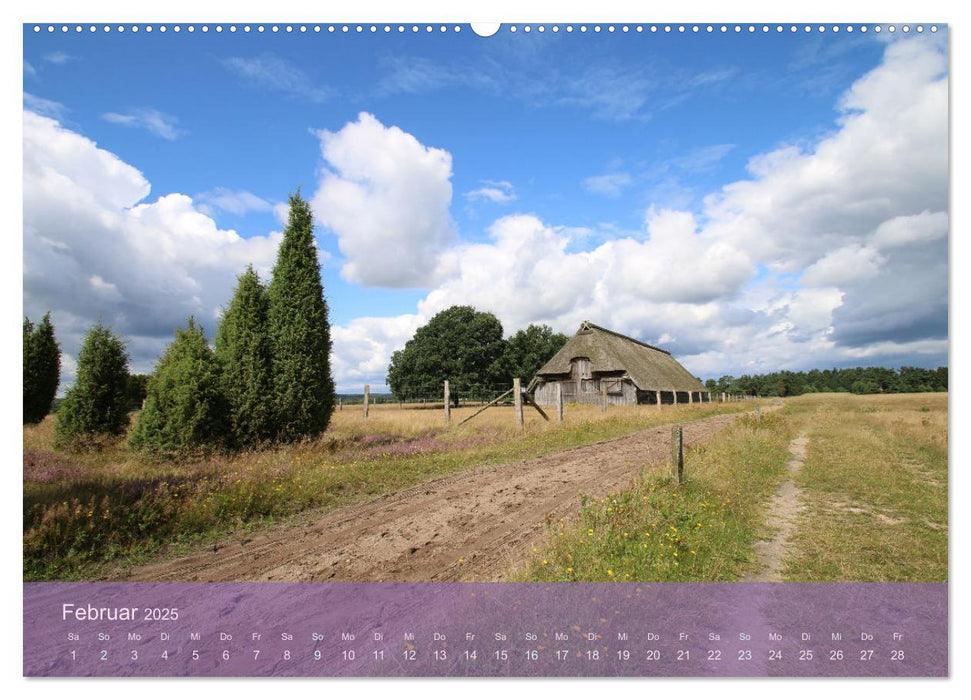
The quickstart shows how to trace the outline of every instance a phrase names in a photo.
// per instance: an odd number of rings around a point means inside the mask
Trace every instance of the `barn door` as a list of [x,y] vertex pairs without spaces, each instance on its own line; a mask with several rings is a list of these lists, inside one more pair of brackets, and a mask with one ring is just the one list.
[[571,360],[571,378],[575,380],[589,379],[592,377],[591,370],[591,362],[589,358],[583,357],[578,357]]

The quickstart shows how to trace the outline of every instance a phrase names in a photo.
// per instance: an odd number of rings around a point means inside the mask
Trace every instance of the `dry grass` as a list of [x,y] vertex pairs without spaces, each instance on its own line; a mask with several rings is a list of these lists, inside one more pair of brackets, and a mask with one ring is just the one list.
[[[371,404],[368,419],[364,419],[362,405],[344,406],[342,410],[334,412],[329,430],[349,433],[374,432],[417,434],[430,430],[445,429],[444,410],[440,405],[434,408],[409,405],[399,409],[398,404]],[[575,404],[566,405],[563,426],[577,426],[608,419],[641,422],[653,422],[660,418],[662,422],[690,419],[716,409],[720,411],[745,409],[749,404],[696,404],[691,405],[663,406],[660,411],[654,406],[611,406],[605,416],[599,406]],[[483,407],[476,405],[451,408],[451,422],[448,430],[457,435],[479,432],[500,432],[514,438],[520,434],[515,422],[514,409],[509,405],[492,406],[461,427],[459,423]],[[532,406],[524,405],[523,410],[526,433],[544,432],[561,428],[556,419],[554,407],[542,407],[551,420],[547,422]]]
[[710,441],[685,453],[686,484],[679,486],[668,477],[646,472],[634,487],[584,505],[577,525],[568,525],[563,521],[551,525],[547,544],[537,548],[530,564],[515,578],[531,581],[735,581],[754,561],[753,544],[763,531],[764,505],[784,477],[792,428],[790,422],[775,412],[764,415],[761,421],[746,416],[720,432]]
[[329,430],[317,440],[259,451],[180,462],[153,462],[126,451],[123,440],[107,441],[100,451],[69,455],[55,453],[52,447],[52,418],[24,429],[24,578],[29,580],[74,579],[96,575],[99,566],[119,557],[134,561],[170,545],[184,546],[243,528],[255,527],[314,508],[327,509],[480,466],[547,454],[574,446],[617,437],[655,425],[750,409],[752,404],[738,403],[667,407],[612,407],[605,416],[594,406],[568,406],[565,423],[546,422],[532,409],[527,407],[526,430],[517,430],[512,407],[492,407],[463,427],[456,424],[476,408],[463,408],[452,411],[452,424],[446,428],[442,410],[401,409],[396,406],[373,406],[366,421],[360,407],[347,406],[334,414]]
[[804,432],[810,437],[807,458],[796,480],[807,508],[799,518],[783,576],[790,581],[947,581],[947,476],[948,418],[946,393],[876,396],[817,394],[788,399],[784,410],[766,417],[761,424],[745,419],[724,430],[702,449],[686,456],[691,481],[678,488],[667,479],[647,475],[634,487],[583,507],[579,525],[553,524],[548,541],[518,578],[539,581],[703,581],[734,580],[755,562],[752,547],[757,537],[766,535],[772,525],[765,522],[765,503],[784,478],[790,438]]
[[807,459],[797,479],[808,508],[798,523],[795,550],[784,576],[790,581],[947,581],[948,554],[948,407],[946,394],[916,394],[877,396],[828,395],[802,397],[788,401],[787,410],[810,437]]

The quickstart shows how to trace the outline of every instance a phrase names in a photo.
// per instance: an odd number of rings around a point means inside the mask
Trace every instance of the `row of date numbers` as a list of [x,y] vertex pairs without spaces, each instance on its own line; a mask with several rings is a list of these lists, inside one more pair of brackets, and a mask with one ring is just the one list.
[[[589,649],[584,652],[574,652],[574,657],[596,662],[609,658],[609,653],[596,649]],[[831,649],[821,657],[837,663],[853,657],[841,649]],[[626,649],[613,651],[613,657],[620,662],[636,660],[637,655]],[[708,662],[716,663],[724,660],[722,650],[708,650],[701,658]],[[871,649],[856,650],[857,660],[865,662],[878,658],[875,650]],[[508,661],[515,656],[505,649],[497,649],[492,652],[491,659],[503,662]],[[650,649],[643,654],[642,661],[662,661],[662,649]],[[735,660],[742,662],[752,661],[757,658],[750,649],[739,649]],[[813,649],[800,649],[796,658],[800,661],[815,661],[817,657]],[[681,662],[692,661],[691,649],[679,649],[674,651],[675,660]],[[341,661],[352,662],[359,659],[358,652],[352,649],[343,649],[340,654]],[[538,649],[531,649],[523,651],[523,658],[528,661],[539,661],[543,656]],[[432,650],[432,657],[437,661],[446,661],[453,657],[447,649]],[[550,657],[558,661],[567,661],[570,657],[570,650],[558,649],[552,651]],[[405,662],[418,661],[418,651],[413,649],[401,650],[401,656]],[[246,653],[223,650],[217,653],[217,659],[226,662],[231,661],[235,655]],[[477,661],[479,657],[478,650],[463,650],[459,657],[467,661]],[[888,652],[891,661],[905,661],[904,649],[893,649]],[[783,661],[782,650],[768,650],[768,661]],[[370,656],[376,661],[386,660],[386,650],[378,649],[372,651]],[[289,649],[285,649],[277,659],[284,661],[293,661],[296,655]],[[98,651],[98,660],[105,662],[112,660],[112,656],[106,648]],[[129,650],[127,659],[132,662],[142,660],[139,650]],[[192,661],[202,660],[203,652],[194,648],[189,654]],[[168,660],[178,654],[164,649],[157,658]],[[325,657],[321,650],[315,649],[311,656],[314,661],[322,661]],[[253,661],[259,661],[263,651],[259,649],[250,650]],[[72,661],[77,661],[83,657],[76,649],[69,652]]]

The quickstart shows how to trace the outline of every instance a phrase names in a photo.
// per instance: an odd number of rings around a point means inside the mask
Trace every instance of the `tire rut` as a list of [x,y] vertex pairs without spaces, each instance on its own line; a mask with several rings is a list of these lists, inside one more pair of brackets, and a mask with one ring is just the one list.
[[[111,580],[151,581],[411,581],[497,580],[520,563],[531,544],[544,535],[545,523],[563,517],[571,520],[579,512],[581,495],[599,498],[628,485],[642,470],[663,468],[669,447],[670,425],[651,428],[612,440],[571,448],[554,454],[476,469],[429,481],[398,492],[321,514],[306,514],[294,524],[282,525],[246,540],[234,539],[189,555],[114,573]],[[686,444],[701,442],[742,415],[732,413],[684,423]]]

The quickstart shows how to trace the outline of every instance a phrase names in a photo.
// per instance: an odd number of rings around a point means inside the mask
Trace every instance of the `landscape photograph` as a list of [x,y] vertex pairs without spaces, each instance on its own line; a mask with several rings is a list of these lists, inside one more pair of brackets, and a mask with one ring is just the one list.
[[949,41],[947,25],[504,24],[477,31],[467,24],[175,24],[23,25],[23,582],[470,582],[943,583],[948,581],[949,313]]

